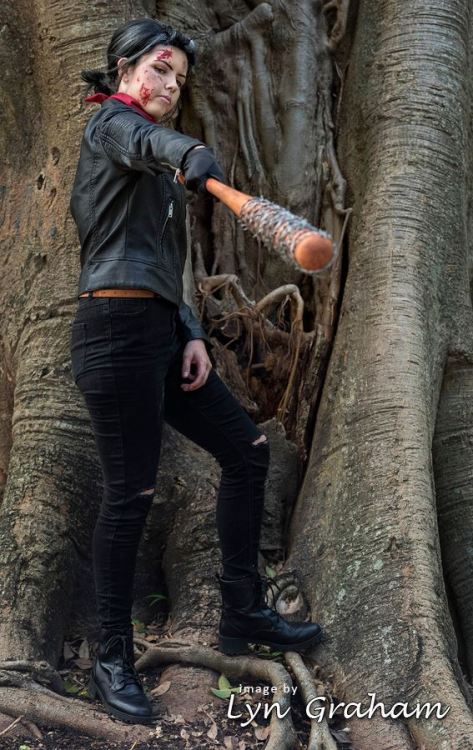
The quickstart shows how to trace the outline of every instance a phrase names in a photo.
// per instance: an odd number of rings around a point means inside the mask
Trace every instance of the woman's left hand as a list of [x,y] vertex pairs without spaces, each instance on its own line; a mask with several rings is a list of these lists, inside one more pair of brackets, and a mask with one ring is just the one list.
[[185,391],[192,391],[197,389],[204,385],[212,368],[212,365],[208,355],[204,341],[201,339],[196,339],[188,342],[183,350],[182,377],[193,380],[192,382],[181,384],[181,388]]

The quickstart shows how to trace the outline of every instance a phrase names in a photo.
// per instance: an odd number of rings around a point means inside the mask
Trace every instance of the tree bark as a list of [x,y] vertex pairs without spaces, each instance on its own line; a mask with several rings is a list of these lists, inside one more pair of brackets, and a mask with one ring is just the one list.
[[[467,2],[392,2],[361,3],[341,106],[338,154],[347,177],[354,211],[349,236],[349,265],[336,337],[316,423],[308,467],[293,519],[290,560],[303,568],[311,603],[331,635],[325,656],[328,669],[336,669],[348,699],[369,703],[368,689],[388,705],[400,701],[440,702],[452,709],[443,721],[410,719],[403,723],[417,745],[427,748],[473,747],[469,689],[458,661],[457,646],[445,592],[437,518],[435,474],[431,455],[439,400],[448,354],[472,362],[471,332],[472,316],[467,274],[468,239],[464,217],[470,213],[465,154],[470,151],[470,78],[471,18]],[[447,429],[455,429],[448,384],[444,385],[435,459]],[[371,747],[385,723],[379,720],[352,725],[353,738]],[[445,455],[439,462],[441,508],[451,509],[456,499],[445,479]],[[399,723],[393,727],[389,747],[411,748],[414,744]],[[469,614],[466,606],[460,616],[465,633]],[[459,398],[468,398],[464,380]]]
[[[262,194],[332,232],[340,253],[331,271],[315,279],[298,273],[246,235],[231,214],[218,203],[190,199],[191,250],[201,315],[213,331],[219,369],[268,436],[273,447],[262,549],[266,556],[301,571],[313,617],[323,623],[329,640],[316,654],[340,699],[367,703],[368,691],[387,704],[438,702],[452,707],[445,719],[351,720],[352,736],[361,750],[380,746],[402,750],[472,748],[470,683],[472,668],[470,571],[472,383],[473,342],[470,280],[472,261],[472,18],[467,0],[385,0],[375,3],[340,0],[283,2],[163,0],[158,17],[197,38],[201,59],[183,101],[178,127],[212,145],[231,185],[251,194]],[[83,103],[80,69],[100,66],[112,31],[125,19],[155,12],[155,3],[19,2],[0,7],[0,58],[10,73],[2,77],[2,150],[6,161],[0,194],[3,272],[0,282],[0,354],[0,660],[45,661],[57,669],[65,635],[92,633],[96,625],[89,544],[101,495],[101,475],[86,409],[69,373],[69,325],[76,303],[80,252],[68,202],[83,127],[92,110]],[[219,472],[214,460],[171,431],[166,431],[158,495],[149,516],[138,559],[135,613],[148,622],[153,617],[144,597],[158,590],[167,593],[169,624],[190,642],[215,637],[219,603],[212,572],[220,559],[213,519]],[[298,498],[294,498],[301,465],[305,471]],[[219,292],[214,279],[227,279]],[[188,266],[186,288],[193,290]]]

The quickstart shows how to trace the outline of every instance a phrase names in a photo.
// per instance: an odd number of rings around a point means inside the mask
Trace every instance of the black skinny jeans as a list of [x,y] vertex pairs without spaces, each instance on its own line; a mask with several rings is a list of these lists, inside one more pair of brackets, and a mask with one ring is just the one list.
[[262,442],[252,445],[262,434],[213,369],[202,388],[187,393],[180,388],[183,345],[178,340],[176,333],[177,307],[163,298],[80,298],[71,333],[71,353],[73,377],[85,400],[90,416],[103,473],[104,491],[93,539],[93,561],[99,623],[105,628],[117,631],[130,626],[136,555],[144,523],[152,503],[160,452],[162,419],[215,457],[222,469],[216,514],[224,577],[238,578],[256,571],[264,496],[264,487],[269,461],[269,444]]

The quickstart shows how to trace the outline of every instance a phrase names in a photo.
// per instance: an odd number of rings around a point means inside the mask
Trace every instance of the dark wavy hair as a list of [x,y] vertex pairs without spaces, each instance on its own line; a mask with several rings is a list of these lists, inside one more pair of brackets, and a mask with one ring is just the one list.
[[195,64],[196,45],[194,41],[170,26],[148,17],[142,17],[126,23],[117,29],[113,34],[107,50],[107,70],[85,70],[81,71],[81,77],[88,85],[87,91],[110,95],[116,92],[119,80],[118,76],[119,72],[117,62],[119,58],[124,57],[127,61],[122,68],[123,73],[130,65],[135,64],[140,58],[158,44],[172,45],[182,50],[187,56],[189,73]]

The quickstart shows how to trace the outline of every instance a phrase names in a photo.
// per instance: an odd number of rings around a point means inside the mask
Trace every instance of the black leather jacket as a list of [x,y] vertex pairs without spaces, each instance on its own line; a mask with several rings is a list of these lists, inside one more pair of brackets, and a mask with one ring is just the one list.
[[182,301],[182,275],[186,258],[185,189],[175,178],[187,151],[202,142],[173,130],[150,122],[132,107],[118,100],[107,99],[87,123],[81,146],[80,156],[70,202],[71,213],[77,225],[81,247],[81,272],[79,282],[79,293],[102,288],[139,288],[152,290],[179,306],[178,332],[183,342],[202,337],[210,346],[210,341],[189,306]]

